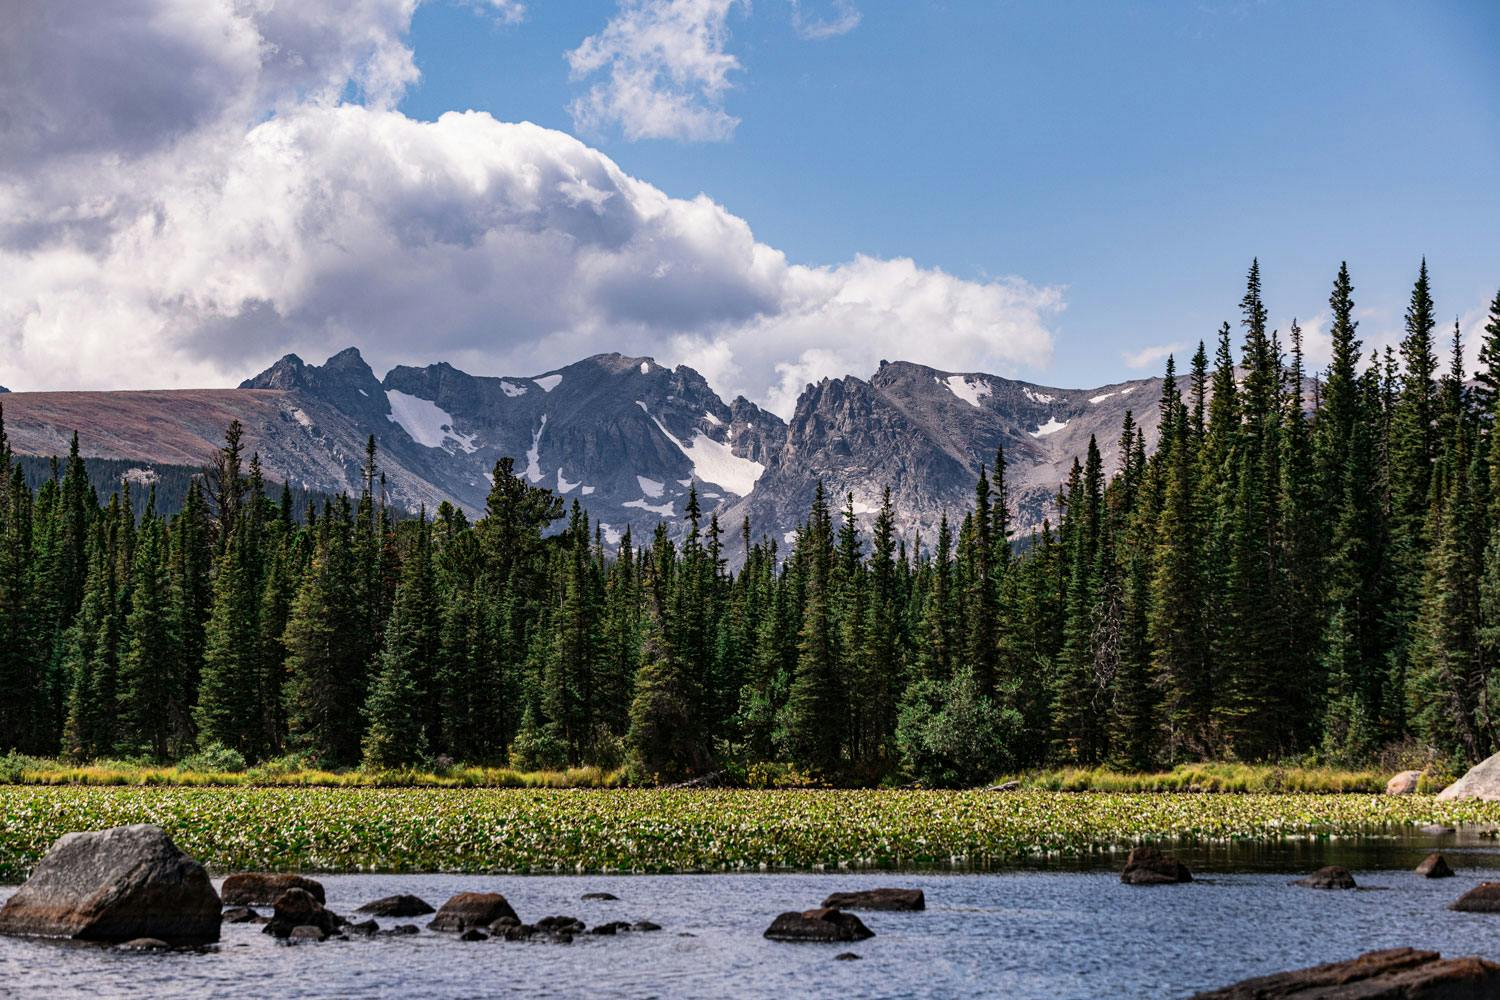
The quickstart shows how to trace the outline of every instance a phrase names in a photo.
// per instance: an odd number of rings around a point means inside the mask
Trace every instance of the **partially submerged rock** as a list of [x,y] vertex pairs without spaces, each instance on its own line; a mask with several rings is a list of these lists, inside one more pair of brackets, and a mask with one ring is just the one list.
[[1422,773],[1418,770],[1406,770],[1398,773],[1387,782],[1385,793],[1389,795],[1410,795],[1416,793]]
[[835,960],[840,961],[854,961],[861,960],[862,956],[852,952],[844,952],[835,956]]
[[1126,864],[1121,876],[1121,882],[1134,885],[1153,885],[1187,883],[1192,881],[1192,876],[1188,868],[1172,855],[1165,854],[1154,847],[1143,846],[1134,848],[1128,854]]
[[311,942],[321,942],[329,938],[329,933],[321,927],[313,925],[299,925],[292,928],[285,939],[289,944],[295,944]]
[[584,901],[618,901],[620,897],[608,892],[589,892],[583,894],[580,898]]
[[1450,909],[1462,912],[1485,913],[1500,913],[1500,882],[1485,882],[1469,890],[1451,905]]
[[222,922],[231,924],[265,922],[266,918],[262,917],[253,909],[243,906],[225,908],[222,914]]
[[1474,956],[1444,960],[1437,952],[1399,948],[1368,952],[1358,958],[1254,978],[1229,986],[1197,994],[1191,1000],[1266,1000],[1356,997],[1372,1000],[1463,1000],[1500,995],[1500,965]]
[[1295,885],[1312,888],[1338,890],[1353,889],[1357,887],[1352,874],[1345,868],[1338,866],[1324,866],[1310,875],[1295,881]]
[[879,888],[868,890],[832,893],[823,901],[822,906],[847,910],[885,911],[919,911],[925,909],[925,897],[922,889]]
[[1440,853],[1432,853],[1417,866],[1415,873],[1431,879],[1453,877],[1455,873]]
[[799,912],[785,912],[778,916],[764,933],[764,937],[771,940],[794,942],[841,942],[865,940],[873,936],[873,932],[869,930],[857,916],[830,906]]
[[295,888],[308,892],[321,904],[326,903],[325,889],[318,881],[295,874],[279,873],[241,873],[226,877],[220,889],[224,905],[271,905],[287,890]]
[[283,940],[289,938],[300,928],[309,926],[318,929],[325,938],[337,932],[345,920],[328,910],[307,890],[295,887],[285,891],[275,902],[275,912],[263,931]]
[[120,943],[148,937],[179,946],[216,942],[220,937],[221,903],[203,866],[180,851],[160,827],[145,824],[63,835],[41,861],[25,884],[0,909],[0,933]]
[[426,915],[435,912],[434,908],[416,895],[398,894],[377,899],[358,908],[355,912],[386,917],[405,917]]
[[519,920],[515,912],[503,895],[496,893],[465,892],[457,894],[444,903],[428,926],[435,931],[460,932],[475,927],[486,927],[503,917]]
[[150,952],[169,950],[171,946],[165,941],[155,938],[143,937],[121,943],[115,946],[117,950],[125,951]]
[[1488,801],[1500,801],[1500,754],[1496,754],[1477,764],[1456,781],[1437,795],[1437,800],[1476,799]]

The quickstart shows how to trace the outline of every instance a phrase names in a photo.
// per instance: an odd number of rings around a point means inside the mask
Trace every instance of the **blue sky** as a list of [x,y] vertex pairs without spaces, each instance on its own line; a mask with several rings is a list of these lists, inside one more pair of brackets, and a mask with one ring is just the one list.
[[[1474,314],[1500,283],[1500,3],[1131,3],[859,2],[859,24],[835,38],[801,40],[786,0],[757,0],[730,10],[726,49],[740,61],[721,106],[740,122],[727,141],[627,140],[617,128],[579,133],[632,174],[682,198],[702,191],[753,226],[756,237],[803,263],[843,262],[857,253],[914,259],[966,279],[1015,274],[1033,283],[1065,286],[1066,309],[1053,320],[1055,358],[1027,375],[1064,384],[1093,384],[1131,375],[1123,355],[1208,336],[1234,312],[1248,260],[1259,254],[1275,322],[1321,314],[1338,261],[1349,259],[1370,339],[1394,335],[1420,256],[1428,255],[1442,315]],[[468,5],[435,3],[417,10],[410,37],[422,78],[400,105],[413,118],[468,108],[575,132],[567,106],[587,85],[572,78],[564,54],[607,23],[616,6],[604,0],[531,3],[521,23],[505,24]],[[802,3],[804,19],[838,15],[833,4]]]

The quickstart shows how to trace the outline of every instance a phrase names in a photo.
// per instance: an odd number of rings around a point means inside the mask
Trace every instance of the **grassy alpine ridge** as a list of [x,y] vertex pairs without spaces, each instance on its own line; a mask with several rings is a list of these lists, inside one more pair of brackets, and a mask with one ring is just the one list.
[[1500,822],[1500,803],[1440,802],[1426,796],[1071,794],[1036,791],[1005,793],[884,790],[827,791],[513,790],[433,789],[7,787],[0,791],[0,881],[19,881],[59,834],[143,821],[160,824],[187,851],[221,873],[234,870],[516,872],[753,870],[765,867],[1004,865],[1042,854],[1075,855],[1140,840],[1253,838],[1345,835],[1428,822]]

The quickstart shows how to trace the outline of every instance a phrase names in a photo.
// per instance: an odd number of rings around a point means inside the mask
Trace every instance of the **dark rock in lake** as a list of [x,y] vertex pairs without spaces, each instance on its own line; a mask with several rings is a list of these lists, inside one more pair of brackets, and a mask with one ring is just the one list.
[[574,937],[573,933],[566,931],[560,931],[555,933],[551,936],[551,940],[555,943],[562,944],[571,944]]
[[242,873],[227,877],[222,884],[221,893],[224,905],[271,905],[287,890],[295,888],[308,892],[321,904],[327,903],[323,885],[315,880],[294,874],[278,873]]
[[532,925],[521,924],[517,922],[510,922],[498,921],[490,927],[496,937],[502,938],[507,941],[517,941],[528,940],[537,933],[537,928]]
[[300,888],[290,888],[277,898],[273,915],[263,931],[281,939],[289,938],[299,927],[310,926],[319,929],[325,937],[336,932],[344,922],[342,918],[328,910],[307,890]]
[[630,929],[635,932],[650,932],[659,931],[663,928],[660,925],[650,921],[639,921],[632,924]]
[[1320,889],[1343,890],[1356,888],[1356,883],[1351,873],[1345,868],[1338,866],[1326,866],[1304,878],[1297,880],[1292,884],[1299,886]]
[[1455,873],[1440,853],[1432,853],[1417,866],[1414,872],[1429,879],[1454,877]]
[[226,908],[222,914],[222,921],[226,923],[265,923],[267,919],[249,907],[237,906]]
[[535,925],[538,931],[553,934],[567,933],[572,934],[583,933],[587,925],[572,916],[547,916],[537,921]]
[[925,899],[923,891],[919,889],[878,888],[870,890],[832,893],[823,901],[822,906],[847,910],[885,911],[916,911],[925,910]]
[[115,946],[117,950],[128,951],[148,952],[169,950],[171,946],[165,941],[156,938],[142,937],[121,943]]
[[415,924],[402,924],[387,929],[383,933],[394,936],[403,936],[420,934],[420,930]]
[[309,924],[294,926],[284,938],[289,944],[296,944],[308,942],[321,942],[327,940],[329,934],[321,927]]
[[460,932],[473,927],[486,927],[502,917],[509,917],[519,921],[515,912],[503,895],[496,893],[465,892],[454,895],[437,911],[437,915],[428,925],[430,929],[439,931]]
[[358,908],[355,912],[386,917],[403,917],[420,916],[436,912],[434,908],[416,895],[399,894],[375,900]]
[[469,928],[459,936],[459,940],[472,942],[488,940],[489,935],[475,928]]
[[68,834],[60,837],[29,878],[0,909],[0,934],[46,936],[119,943],[141,938],[155,938],[177,946],[216,942],[220,937],[221,903],[203,866],[180,851],[160,827],[149,825],[134,825],[93,832]]
[[377,934],[380,930],[378,923],[373,919],[369,919],[359,922],[351,922],[346,924],[345,928],[348,932],[366,936]]
[[801,912],[787,912],[778,916],[764,933],[764,937],[771,940],[794,942],[834,942],[866,940],[874,935],[855,914],[843,912],[835,908],[824,907]]
[[585,901],[618,901],[620,897],[608,892],[590,892],[582,895],[580,898]]
[[601,936],[612,936],[624,931],[631,931],[632,925],[626,921],[614,921],[594,926],[589,931],[590,934]]
[[1278,998],[1366,998],[1370,1000],[1462,1000],[1500,995],[1500,965],[1475,956],[1443,960],[1437,952],[1400,948],[1369,952],[1354,959],[1254,978],[1223,988],[1196,994],[1192,1000],[1274,1000]]
[[1456,901],[1450,905],[1450,909],[1461,912],[1492,913],[1500,912],[1500,882],[1484,882],[1466,892]]
[[1192,882],[1192,877],[1188,868],[1172,855],[1165,854],[1155,847],[1135,847],[1128,853],[1126,865],[1121,876],[1121,882],[1134,885],[1151,885],[1174,884]]
[[862,956],[851,952],[844,952],[835,956],[835,960],[840,961],[853,961],[862,960]]

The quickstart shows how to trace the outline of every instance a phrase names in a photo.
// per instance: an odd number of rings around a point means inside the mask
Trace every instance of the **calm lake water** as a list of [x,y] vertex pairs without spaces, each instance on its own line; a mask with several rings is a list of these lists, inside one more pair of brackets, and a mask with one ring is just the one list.
[[[1137,888],[1120,884],[1121,857],[1096,856],[1084,865],[985,872],[593,876],[322,875],[330,907],[349,915],[360,904],[387,894],[414,893],[436,905],[460,890],[501,891],[527,922],[552,914],[571,914],[591,925],[617,919],[657,921],[664,931],[602,938],[584,936],[569,944],[472,942],[424,931],[414,936],[280,946],[256,925],[226,925],[217,949],[166,954],[121,954],[98,946],[0,938],[0,995],[51,997],[957,997],[1156,998],[1186,995],[1253,975],[1352,956],[1379,947],[1407,945],[1500,959],[1500,915],[1459,914],[1446,909],[1465,889],[1486,879],[1500,879],[1500,847],[1468,835],[1412,835],[1175,849],[1203,880],[1180,886]],[[861,916],[877,936],[855,945],[779,944],[760,936],[776,913],[816,906],[829,891],[890,885],[924,888],[929,910],[920,913],[868,913]],[[1288,886],[1288,880],[1324,864],[1344,864],[1363,888],[1349,893]],[[1409,870],[1435,847],[1444,851],[1459,877],[1426,881]],[[583,902],[582,893],[608,891],[620,902]],[[858,962],[835,961],[847,949],[864,959]]]

